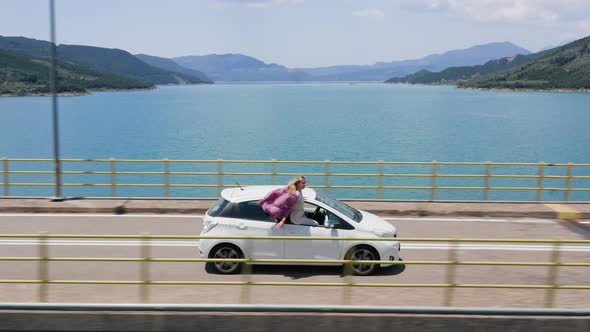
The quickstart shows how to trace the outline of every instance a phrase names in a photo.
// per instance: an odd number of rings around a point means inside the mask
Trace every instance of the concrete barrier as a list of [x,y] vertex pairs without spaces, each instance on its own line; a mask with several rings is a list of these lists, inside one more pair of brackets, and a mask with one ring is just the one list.
[[590,330],[590,318],[586,317],[475,316],[453,315],[373,314],[291,313],[245,313],[225,312],[221,313],[201,312],[183,312],[179,313],[161,312],[66,312],[44,311],[22,312],[1,311],[0,316],[0,331],[162,331],[233,331],[248,332],[252,331],[309,332],[317,331],[326,332],[356,332],[360,331],[377,332],[402,330],[407,331],[470,331],[503,332],[512,331],[577,332]]
[[[383,216],[442,216],[465,217],[518,217],[568,219],[590,219],[590,203],[549,204],[525,202],[421,202],[403,201],[352,200],[346,200],[349,205]],[[72,198],[61,201],[54,201],[42,198],[0,198],[0,213],[107,213],[121,214],[125,213],[136,214],[146,213],[155,214],[203,214],[214,204],[215,200],[209,199],[164,199]]]
[[323,306],[270,306],[220,305],[216,306],[192,305],[151,305],[81,304],[2,304],[0,308],[0,331],[178,331],[236,331],[245,332],[256,331],[307,332],[320,331],[324,332],[373,331],[377,332],[397,330],[416,331],[485,331],[490,332],[529,331],[562,332],[590,330],[590,310],[564,309],[459,308],[385,307]]

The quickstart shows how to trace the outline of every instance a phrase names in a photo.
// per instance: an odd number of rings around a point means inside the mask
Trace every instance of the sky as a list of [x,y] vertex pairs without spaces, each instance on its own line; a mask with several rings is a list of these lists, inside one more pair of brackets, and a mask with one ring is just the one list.
[[[494,42],[508,41],[532,51],[554,46],[590,35],[590,0],[56,0],[56,40],[58,44],[87,45],[122,49],[134,54],[140,53],[168,58],[180,56],[237,53],[254,57],[267,63],[276,63],[291,68],[304,68],[337,65],[362,65],[419,58],[429,55]],[[49,0],[0,0],[0,36],[21,36],[50,41],[49,20]]]

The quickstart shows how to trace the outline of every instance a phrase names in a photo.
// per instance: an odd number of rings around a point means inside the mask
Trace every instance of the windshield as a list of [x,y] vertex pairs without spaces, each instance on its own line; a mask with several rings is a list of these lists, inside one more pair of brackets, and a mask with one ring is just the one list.
[[333,208],[358,223],[362,220],[362,214],[356,209],[324,193],[316,191],[316,200]]

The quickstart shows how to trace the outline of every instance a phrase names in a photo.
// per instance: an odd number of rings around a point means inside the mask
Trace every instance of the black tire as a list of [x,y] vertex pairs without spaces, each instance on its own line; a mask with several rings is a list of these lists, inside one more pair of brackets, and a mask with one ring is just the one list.
[[[240,248],[235,245],[227,243],[223,243],[215,246],[210,252],[208,258],[217,258],[240,259],[244,257],[243,253]],[[205,267],[206,271],[210,273],[221,274],[237,274],[241,272],[243,263],[237,262],[207,262]]]
[[[378,252],[372,247],[367,245],[361,245],[353,247],[349,250],[345,256],[345,260],[380,260]],[[380,268],[379,264],[364,264],[356,263],[349,266],[345,265],[343,270],[351,272],[356,275],[363,276],[371,275],[379,270]]]

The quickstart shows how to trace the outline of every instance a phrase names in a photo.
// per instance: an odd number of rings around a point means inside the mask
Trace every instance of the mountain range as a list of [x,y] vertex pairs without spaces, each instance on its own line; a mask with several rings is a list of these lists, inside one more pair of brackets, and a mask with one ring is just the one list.
[[227,54],[219,55],[211,54],[200,56],[185,56],[173,58],[175,62],[184,67],[196,70],[201,70],[215,81],[237,82],[252,81],[304,81],[309,79],[305,72],[298,70],[289,69],[283,66],[276,64],[267,64],[259,60],[249,56],[238,54]]
[[586,37],[556,48],[526,55],[518,55],[489,61],[483,65],[450,67],[438,72],[424,70],[399,78],[393,78],[386,81],[388,83],[435,84],[455,84],[461,87],[470,88],[493,89],[586,89],[590,88],[590,37]]
[[[149,88],[159,84],[194,84],[218,82],[321,81],[385,81],[391,83],[456,84],[464,87],[487,88],[491,87],[514,88],[566,88],[587,87],[589,46],[587,37],[557,48],[534,53],[508,42],[492,43],[403,61],[381,62],[364,66],[353,65],[312,68],[290,68],[277,64],[268,64],[250,56],[239,54],[184,56],[171,59],[143,54],[133,55],[124,50],[78,45],[57,45],[59,90],[63,92],[84,92],[88,89],[126,89]],[[49,92],[50,42],[22,37],[0,37],[0,94],[35,94]]]
[[482,64],[490,60],[518,54],[529,54],[529,51],[509,42],[499,42],[474,46],[466,49],[449,51],[442,54],[435,54],[416,59],[400,61],[382,62],[367,66],[340,66],[320,68],[303,69],[315,80],[340,81],[383,81],[393,77],[403,76],[423,70],[437,71],[448,67],[460,65],[464,66],[477,65]]
[[236,82],[243,81],[383,81],[395,76],[404,76],[422,70],[437,71],[451,66],[464,65],[479,65],[491,60],[518,54],[530,54],[528,50],[508,42],[501,42],[475,46],[461,50],[454,50],[439,54],[429,55],[419,59],[376,63],[372,65],[353,65],[312,68],[296,68],[292,69],[276,64],[267,64],[254,58],[239,54],[233,54],[193,56],[187,56],[172,58],[175,62],[184,67],[202,71],[209,77],[216,81]]

